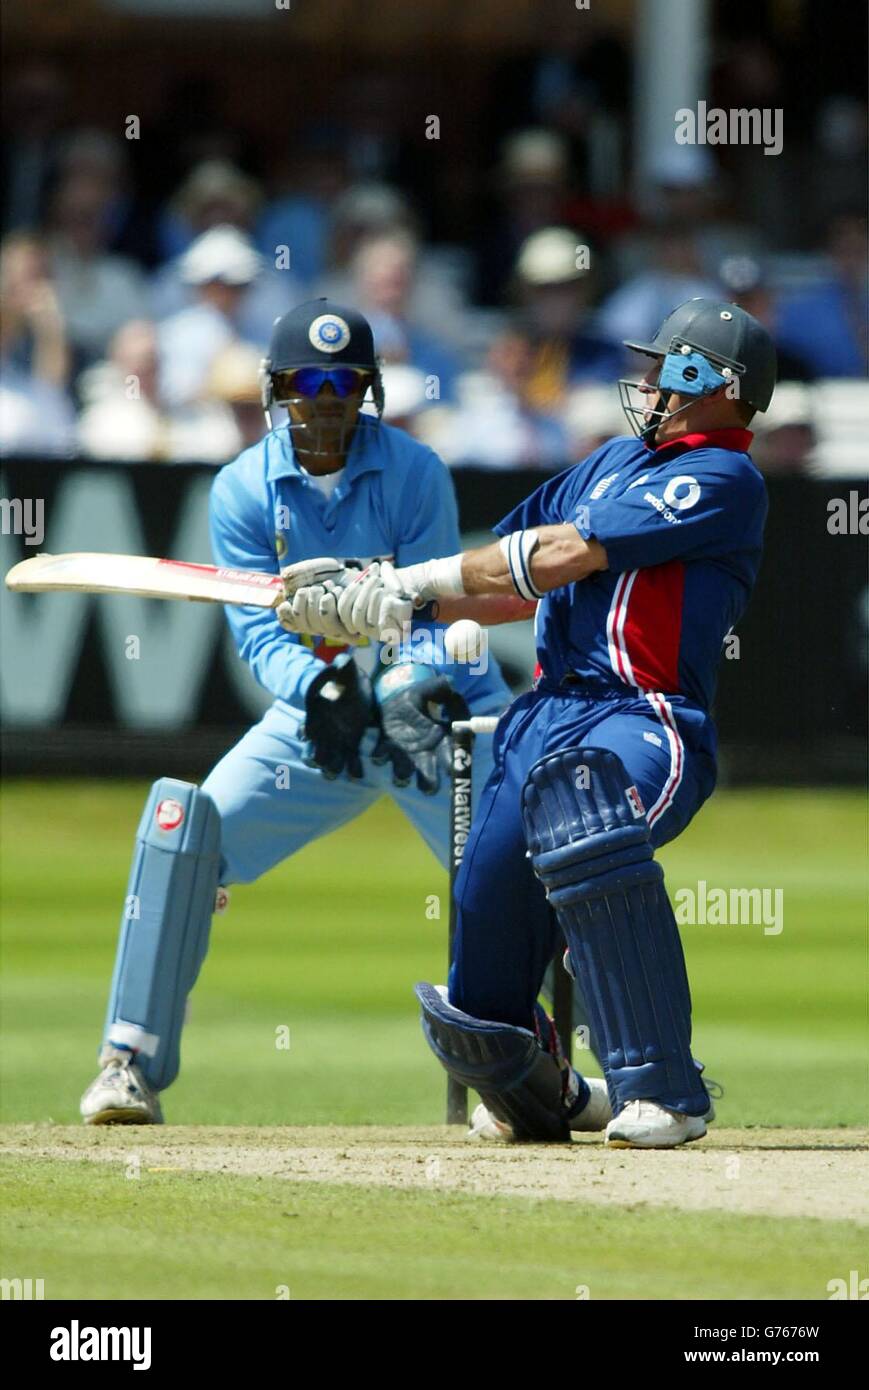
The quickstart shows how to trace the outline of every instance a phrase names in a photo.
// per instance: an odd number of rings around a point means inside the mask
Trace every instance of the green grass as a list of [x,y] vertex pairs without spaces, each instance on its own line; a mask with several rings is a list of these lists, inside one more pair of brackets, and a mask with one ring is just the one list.
[[[638,1205],[616,1207],[438,1190],[324,1184],[217,1172],[147,1172],[131,1182],[121,1163],[2,1156],[3,1274],[45,1278],[48,1299],[121,1297],[273,1299],[284,1284],[294,1299],[567,1299],[586,1285],[591,1298],[824,1298],[829,1277],[861,1267],[863,1234],[844,1221],[742,1216],[723,1211],[678,1212]],[[318,842],[255,885],[234,889],[229,913],[217,919],[183,1043],[183,1072],[163,1101],[169,1122],[190,1125],[429,1125],[443,1118],[444,1081],[422,1038],[411,986],[417,978],[444,979],[447,909],[445,873],[391,804],[384,801],[339,834]],[[867,1123],[865,998],[865,818],[858,794],[766,792],[719,793],[680,841],[662,853],[671,891],[686,886],[782,888],[785,930],[773,937],[760,926],[687,926],[682,930],[694,996],[696,1053],[728,1090],[717,1111],[722,1125],[832,1127]],[[0,1091],[2,1121],[77,1123],[79,1094],[93,1076],[131,850],[145,784],[12,782],[0,806],[0,918],[2,949]],[[274,1046],[281,1027],[289,1028],[289,1050]],[[440,896],[440,919],[430,917],[431,894]]]
[[282,1285],[295,1300],[396,1299],[575,1299],[580,1285],[591,1299],[824,1299],[830,1276],[862,1265],[864,1235],[844,1222],[758,1218],[711,1212],[685,1214],[651,1209],[579,1208],[552,1201],[325,1185],[209,1174],[144,1174],[137,1182],[125,1178],[123,1165],[0,1159],[3,1218],[3,1270],[45,1280],[46,1299],[135,1298],[140,1299],[274,1299]]
[[[184,1040],[182,1075],[164,1097],[167,1120],[190,1124],[437,1123],[442,1116],[443,1078],[422,1040],[411,986],[419,978],[443,980],[447,914],[446,875],[390,802],[384,800],[349,828],[316,843],[254,885],[233,889],[229,913],[217,919]],[[869,1047],[865,1022],[865,820],[862,797],[854,792],[719,792],[682,838],[662,853],[670,889],[696,885],[782,888],[785,930],[765,936],[762,926],[685,926],[683,934],[694,996],[695,1052],[728,1090],[718,1109],[723,1125],[865,1125]],[[80,1092],[93,1076],[132,841],[147,786],[142,784],[12,782],[3,793],[0,845],[2,956],[2,1120],[75,1122]],[[289,1027],[290,1050],[275,1048],[276,1029]],[[440,895],[441,919],[426,915],[431,894]]]

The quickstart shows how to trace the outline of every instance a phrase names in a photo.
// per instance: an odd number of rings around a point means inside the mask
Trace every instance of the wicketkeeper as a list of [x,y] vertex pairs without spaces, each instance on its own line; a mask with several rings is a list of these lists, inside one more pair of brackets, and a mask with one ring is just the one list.
[[[450,474],[430,449],[380,421],[384,396],[370,326],[357,311],[319,300],[301,305],[276,323],[263,372],[264,405],[271,432],[216,476],[209,508],[215,564],[273,573],[293,562],[287,601],[276,611],[229,606],[226,612],[241,656],[275,701],[263,718],[215,767],[201,787],[166,778],[154,783],[139,826],[100,1053],[100,1074],[81,1099],[86,1123],[161,1122],[160,1094],[178,1075],[184,1007],[207,951],[212,913],[230,883],[249,883],[311,841],[354,819],[385,792],[393,797],[441,861],[446,864],[449,816],[445,733],[451,718],[500,713],[510,696],[494,660],[466,667],[447,660],[431,610],[411,622],[408,599],[383,596],[379,556],[404,566],[456,551],[460,542]],[[401,635],[384,660],[365,620],[366,600],[375,590],[381,622],[393,619]],[[338,622],[334,590],[346,564],[315,557],[332,554],[363,557],[349,572],[357,582]],[[481,740],[477,757],[481,786],[493,764],[490,740]],[[288,423],[272,429],[271,410],[286,407]]]
[[[705,1135],[711,1099],[691,1050],[691,1000],[680,938],[654,850],[681,833],[713,790],[716,778],[716,735],[710,712],[723,642],[746,608],[758,571],[767,503],[764,481],[749,457],[752,415],[769,407],[777,377],[774,346],[762,324],[733,304],[696,298],[673,310],[652,342],[626,344],[651,360],[642,383],[619,382],[623,405],[634,435],[610,440],[572,468],[546,482],[496,526],[496,544],[398,569],[379,578],[385,614],[398,586],[419,603],[437,601],[440,618],[479,617],[493,596],[539,602],[536,630],[540,670],[535,689],[513,702],[495,733],[495,765],[482,796],[459,876],[456,954],[447,1000],[432,985],[418,985],[426,1038],[446,1071],[481,1095],[473,1126],[484,1137],[563,1141],[577,1113],[606,1112],[606,1098],[562,1066],[535,1030],[535,1001],[555,942],[555,917],[569,944],[569,965],[581,984],[609,1090],[608,1145],[668,1148]],[[375,636],[377,595],[370,593],[367,613]]]

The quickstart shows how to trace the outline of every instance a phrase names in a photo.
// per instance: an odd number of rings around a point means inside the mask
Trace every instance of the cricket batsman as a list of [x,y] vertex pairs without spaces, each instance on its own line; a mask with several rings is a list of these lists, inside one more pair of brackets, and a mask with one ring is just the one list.
[[[605,1106],[579,1074],[564,1067],[534,1021],[535,1002],[559,925],[567,941],[569,966],[582,988],[608,1090],[607,1145],[664,1149],[703,1137],[712,1114],[710,1095],[691,1051],[691,999],[680,938],[654,850],[680,834],[713,790],[716,778],[716,734],[710,712],[723,642],[746,608],[758,572],[767,505],[764,481],[749,456],[751,418],[769,407],[776,381],[776,351],[763,325],[734,304],[695,298],[674,309],[651,342],[625,344],[651,360],[643,381],[618,383],[632,437],[616,437],[538,489],[494,528],[499,541],[479,549],[383,572],[378,577],[386,620],[394,620],[398,586],[417,603],[437,604],[441,620],[483,616],[493,596],[538,604],[536,627],[539,673],[534,690],[518,698],[501,719],[495,737],[495,766],[483,791],[458,880],[456,953],[448,993],[423,983],[417,987],[425,1037],[446,1071],[481,1095],[472,1128],[482,1137],[543,1141],[566,1140],[576,1112]],[[350,582],[337,599],[338,612],[354,612]],[[376,635],[377,603],[369,594],[367,617]]]
[[[370,326],[361,314],[321,299],[301,305],[276,322],[263,372],[263,401],[270,433],[217,474],[209,501],[212,545],[216,565],[273,573],[292,560],[295,578],[287,600],[276,611],[232,606],[226,611],[240,654],[275,701],[262,719],[214,768],[201,788],[169,778],[155,782],[139,824],[100,1053],[100,1073],[81,1099],[85,1123],[160,1123],[160,1094],[178,1075],[185,1004],[206,955],[213,909],[226,903],[226,885],[251,882],[312,840],[350,821],[386,792],[392,796],[442,862],[446,863],[449,818],[445,734],[451,718],[501,713],[510,696],[495,662],[459,666],[445,655],[441,626],[420,614],[388,660],[357,624],[324,623],[312,637],[310,602],[299,590],[299,570],[322,598],[325,578],[347,567],[318,555],[388,557],[405,566],[456,552],[459,542],[455,497],[447,469],[430,449],[381,421],[383,390]],[[356,602],[375,586],[381,619],[389,618],[389,600],[381,598],[377,561],[351,568]],[[493,762],[488,739],[480,747],[481,785]],[[288,424],[272,429],[271,410],[286,406]]]

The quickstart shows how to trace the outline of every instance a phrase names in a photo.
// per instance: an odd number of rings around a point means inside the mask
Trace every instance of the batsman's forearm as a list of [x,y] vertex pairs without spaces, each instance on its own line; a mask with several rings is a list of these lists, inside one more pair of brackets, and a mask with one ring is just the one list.
[[[517,585],[515,573],[505,552],[506,540],[453,556],[402,568],[397,573],[410,592],[418,593],[423,599],[443,599],[461,596],[515,595],[518,587],[525,598],[531,597],[526,586]],[[585,578],[591,573],[608,568],[605,549],[594,539],[584,540],[572,524],[561,524],[537,528],[521,535],[537,537],[535,547],[522,562],[528,569],[534,590],[539,594]],[[517,540],[520,533],[515,533],[511,540]],[[514,566],[518,550],[514,547]]]
[[[606,551],[595,539],[584,541],[570,523],[536,528],[537,543],[527,562],[533,586],[540,594],[586,578],[590,573],[607,568]],[[465,553],[462,562],[462,579],[466,594],[515,592],[514,575],[504,550],[505,541]]]
[[536,601],[527,601],[512,592],[498,595],[481,595],[446,597],[435,600],[434,618],[439,622],[449,624],[464,618],[473,619],[485,627],[489,627],[533,618],[536,608]]

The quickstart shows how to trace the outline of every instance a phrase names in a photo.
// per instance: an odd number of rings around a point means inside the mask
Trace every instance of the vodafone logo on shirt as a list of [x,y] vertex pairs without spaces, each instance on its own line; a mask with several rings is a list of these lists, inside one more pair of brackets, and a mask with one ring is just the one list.
[[644,501],[648,502],[668,522],[678,524],[680,519],[675,513],[694,507],[701,496],[701,487],[693,477],[685,475],[671,479],[665,487],[662,498],[649,491],[644,494]]
[[679,511],[687,510],[695,505],[700,498],[701,494],[701,487],[693,477],[685,475],[671,479],[664,490],[663,499],[666,505]]

